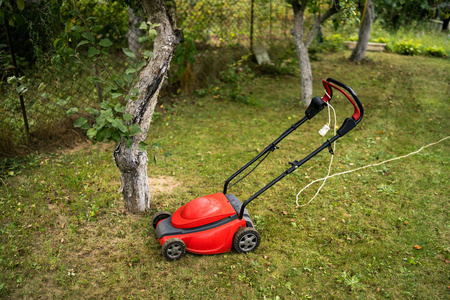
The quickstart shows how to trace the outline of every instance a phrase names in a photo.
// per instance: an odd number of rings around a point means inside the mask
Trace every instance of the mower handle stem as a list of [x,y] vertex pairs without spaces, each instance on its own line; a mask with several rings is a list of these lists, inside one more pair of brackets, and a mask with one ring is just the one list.
[[[245,207],[252,201],[271,187],[286,176],[293,172],[298,168],[327,147],[333,155],[331,144],[351,130],[360,122],[364,114],[364,109],[359,99],[356,94],[351,88],[344,84],[331,78],[326,79],[322,82],[325,89],[325,95],[322,97],[314,97],[305,112],[305,116],[285,131],[281,135],[254,158],[228,178],[225,182],[223,193],[227,195],[228,185],[232,180],[264,155],[271,151],[278,149],[277,144],[308,120],[313,118],[313,117],[327,106],[327,102],[332,99],[333,92],[333,88],[340,92],[350,101],[354,108],[354,113],[351,118],[346,118],[342,126],[337,130],[337,134],[332,138],[323,143],[323,144],[304,158],[299,161],[290,162],[291,167],[284,172],[245,201],[242,205],[239,215],[239,219],[243,218]],[[352,98],[343,90],[344,88],[352,97]]]

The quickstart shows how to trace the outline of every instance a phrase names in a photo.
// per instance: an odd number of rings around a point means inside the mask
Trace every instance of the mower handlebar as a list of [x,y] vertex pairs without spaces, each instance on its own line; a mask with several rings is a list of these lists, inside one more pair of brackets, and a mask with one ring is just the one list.
[[[331,78],[326,79],[328,80],[323,80],[322,82],[325,88],[326,92],[323,98],[323,101],[327,102],[331,99],[332,95],[332,87],[340,92],[350,101],[354,108],[354,112],[352,116],[353,120],[355,121],[355,125],[359,123],[363,117],[364,111],[363,106],[355,92],[348,86],[338,81]],[[352,97],[352,98],[343,90],[344,88]]]

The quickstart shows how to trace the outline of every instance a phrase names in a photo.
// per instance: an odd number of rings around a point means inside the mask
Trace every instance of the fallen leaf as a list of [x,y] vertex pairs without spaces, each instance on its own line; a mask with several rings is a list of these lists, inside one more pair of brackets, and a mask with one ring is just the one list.
[[415,245],[414,248],[414,249],[419,250],[423,248],[419,245]]
[[287,215],[288,213],[289,212],[283,211],[282,210],[282,214]]

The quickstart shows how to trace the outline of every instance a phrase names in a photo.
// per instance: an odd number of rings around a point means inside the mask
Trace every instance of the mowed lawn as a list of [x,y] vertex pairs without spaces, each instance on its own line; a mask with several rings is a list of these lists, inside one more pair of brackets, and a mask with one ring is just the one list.
[[[449,209],[449,138],[406,158],[329,179],[317,197],[308,206],[298,207],[295,202],[297,192],[310,182],[327,174],[331,155],[325,150],[255,200],[247,207],[262,238],[261,244],[255,253],[245,254],[230,253],[210,256],[188,254],[180,261],[166,262],[161,253],[161,247],[150,224],[152,213],[162,209],[173,212],[188,201],[198,197],[222,191],[224,180],[303,116],[305,109],[300,103],[300,78],[296,76],[255,77],[244,89],[256,102],[252,105],[215,98],[211,93],[202,97],[176,98],[173,105],[165,104],[151,126],[148,138],[150,157],[148,169],[152,194],[152,210],[147,215],[135,216],[124,213],[117,170],[112,159],[113,144],[82,144],[75,148],[40,155],[17,176],[2,179],[0,190],[0,298],[9,299],[332,299],[447,299],[450,294],[448,274],[450,258]],[[312,63],[315,95],[323,96],[322,80],[331,77],[348,85],[357,93],[365,107],[365,116],[360,125],[337,142],[331,174],[346,171],[405,155],[450,136],[450,63],[448,59],[402,56],[384,53],[368,53],[369,60],[359,64],[350,63],[345,58],[350,52],[324,55],[321,60]],[[289,167],[289,162],[302,158],[327,140],[316,132],[329,120],[325,109],[281,143],[279,148],[255,172],[229,191],[243,201]],[[338,126],[354,112],[343,96],[331,100],[337,112]],[[321,184],[317,182],[300,195],[299,204],[307,203]]]

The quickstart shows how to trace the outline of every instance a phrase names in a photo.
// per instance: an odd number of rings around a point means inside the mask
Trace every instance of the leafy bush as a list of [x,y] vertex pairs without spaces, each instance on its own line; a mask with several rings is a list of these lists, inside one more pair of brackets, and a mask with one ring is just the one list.
[[447,57],[448,55],[442,47],[431,46],[423,49],[423,53],[428,56],[439,57]]
[[386,44],[385,49],[386,51],[390,52],[394,52],[393,49],[391,41],[387,38],[383,37],[379,37],[375,39],[371,39],[371,42],[379,43],[383,43]]
[[332,52],[336,52],[344,48],[345,44],[345,38],[341,36],[343,35],[338,34],[334,34],[324,39],[324,43],[325,49]]
[[254,100],[248,95],[244,91],[243,87],[247,86],[248,82],[255,77],[254,73],[245,63],[249,56],[247,55],[242,57],[239,61],[228,64],[228,68],[220,73],[221,78],[224,83],[226,83],[222,89],[216,89],[216,96],[222,96],[230,99],[234,101],[249,104],[254,104]]
[[383,43],[388,44],[389,42],[390,41],[386,38],[382,37],[378,37],[377,39],[373,40],[373,42],[378,43]]
[[[125,46],[123,37],[128,32],[128,12],[127,8],[123,3],[115,1],[111,3],[106,1],[87,0],[77,1],[76,5],[70,2],[63,2],[61,9],[62,17],[65,22],[65,31],[62,35],[74,45],[80,42],[83,38],[80,34],[78,27],[89,27],[91,32],[95,33],[96,39],[107,38],[112,41],[115,47],[120,49],[121,46]],[[85,16],[84,20],[80,17]]]
[[411,39],[412,40],[402,40],[396,43],[394,43],[393,47],[393,51],[398,54],[407,55],[417,55],[421,54],[421,44],[418,42],[416,42]]

